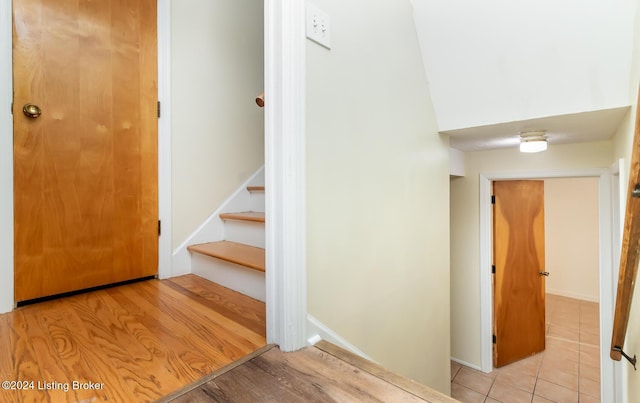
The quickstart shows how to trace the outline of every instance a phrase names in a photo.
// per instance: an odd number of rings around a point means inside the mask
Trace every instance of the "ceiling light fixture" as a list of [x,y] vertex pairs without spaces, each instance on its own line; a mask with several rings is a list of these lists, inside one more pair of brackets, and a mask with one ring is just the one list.
[[520,152],[529,153],[534,153],[544,151],[547,149],[547,140],[546,131],[542,130],[543,131],[536,131],[520,132]]

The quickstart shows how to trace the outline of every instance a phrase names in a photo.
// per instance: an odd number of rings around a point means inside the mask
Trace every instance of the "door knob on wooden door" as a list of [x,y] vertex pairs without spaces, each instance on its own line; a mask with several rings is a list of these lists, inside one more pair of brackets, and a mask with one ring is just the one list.
[[550,273],[546,271],[540,271],[539,274],[543,276],[549,276]]
[[42,111],[40,107],[36,105],[28,103],[23,106],[23,112],[27,117],[32,118],[37,118],[41,115]]

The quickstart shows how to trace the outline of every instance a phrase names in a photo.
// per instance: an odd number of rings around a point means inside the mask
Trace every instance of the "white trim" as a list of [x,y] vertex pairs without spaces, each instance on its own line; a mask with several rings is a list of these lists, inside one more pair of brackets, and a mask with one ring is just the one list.
[[[14,268],[13,237],[13,123],[12,114],[8,113],[12,99],[12,12],[11,1],[1,1],[0,6],[0,57],[0,95],[0,176],[0,237],[0,313],[11,311],[14,307],[13,272]],[[171,144],[170,119],[170,0],[158,0],[158,96],[163,105],[163,115],[158,123],[159,149],[158,153],[159,175],[159,216],[163,224],[163,235],[159,239],[159,277],[164,278],[171,276]]]
[[608,357],[610,337],[613,318],[612,293],[612,262],[611,199],[610,170],[597,168],[594,169],[534,172],[480,174],[480,241],[481,301],[480,305],[481,325],[481,362],[482,372],[492,372],[492,313],[493,309],[491,272],[492,256],[492,216],[490,199],[491,193],[491,182],[495,180],[524,179],[538,179],[564,177],[599,177],[599,221],[600,275],[600,323],[601,401],[613,402],[615,394],[613,387],[616,375],[614,371],[614,365]]
[[161,103],[161,116],[158,121],[158,182],[159,218],[162,223],[162,231],[159,241],[158,277],[162,279],[174,276],[173,271],[171,251],[172,237],[171,186],[171,113],[170,72],[170,44],[171,40],[170,17],[170,0],[157,0],[157,30],[158,52],[158,99]]
[[455,362],[464,366],[467,367],[474,369],[478,371],[482,371],[481,367],[453,357],[451,357],[451,361]]
[[265,0],[265,164],[266,262],[267,342],[278,344],[283,351],[292,351],[306,346],[306,217],[305,182],[306,176],[305,121],[305,0],[282,1]]
[[11,112],[12,92],[12,1],[0,1],[0,313],[10,312],[14,306],[14,279],[13,275],[14,261],[13,239],[14,235],[13,226],[13,120]]
[[315,344],[319,338],[328,341],[372,362],[376,362],[376,361],[352,344],[347,341],[316,318],[311,315],[307,315],[307,328],[309,336],[308,340],[309,340],[308,344]]
[[[611,292],[609,302],[611,315],[614,315],[615,300],[617,289],[617,282],[619,270],[621,248],[626,206],[626,199],[628,187],[627,167],[624,158],[620,158],[612,165],[610,170],[611,178],[611,204],[612,216],[611,223],[612,237],[611,241],[612,247],[612,267],[611,282],[609,286]],[[613,395],[612,402],[619,402],[623,401],[623,385],[627,385],[626,372],[622,370],[622,363],[608,359],[608,348],[607,346],[607,354],[601,354],[601,360],[605,359],[609,362],[608,366],[613,372],[613,380],[614,384],[606,386],[607,390],[603,388],[601,398]],[[601,365],[601,376],[603,376],[603,369]],[[610,346],[610,341],[605,341]]]

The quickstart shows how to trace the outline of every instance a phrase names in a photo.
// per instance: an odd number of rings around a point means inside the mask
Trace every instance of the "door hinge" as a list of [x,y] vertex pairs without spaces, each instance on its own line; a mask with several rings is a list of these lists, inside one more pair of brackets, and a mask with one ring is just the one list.
[[491,198],[491,204],[495,204],[496,202],[496,200],[495,195],[492,195]]
[[496,266],[494,265],[492,265],[492,274],[495,274],[496,272]]
[[11,106],[11,113],[13,116],[13,108],[14,104],[12,101]]
[[157,103],[157,117],[160,118],[161,116],[161,104],[159,100]]
[[497,338],[495,334],[494,336],[493,334],[492,339],[493,344],[496,344],[497,340]]
[[158,236],[161,236],[161,220],[158,220]]

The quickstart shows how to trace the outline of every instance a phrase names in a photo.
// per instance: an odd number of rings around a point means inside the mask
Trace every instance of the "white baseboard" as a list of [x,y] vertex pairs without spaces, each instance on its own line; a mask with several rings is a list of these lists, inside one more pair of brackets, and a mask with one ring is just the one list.
[[313,316],[308,314],[307,317],[307,332],[309,344],[315,344],[320,338],[345,349],[361,357],[373,362],[377,362],[352,344],[347,341],[329,328]]
[[192,273],[191,264],[191,256],[187,248],[190,245],[223,240],[224,234],[224,224],[219,215],[224,212],[237,212],[250,210],[252,205],[250,193],[246,189],[247,186],[260,186],[264,185],[264,166],[259,169],[246,181],[217,209],[179,246],[174,251],[172,255],[172,275],[175,276]]
[[547,288],[546,291],[547,294],[551,294],[566,297],[582,300],[587,301],[599,303],[599,296],[588,295],[576,293],[569,292]]
[[480,366],[473,364],[467,362],[453,357],[450,357],[451,361],[455,362],[464,366],[467,367],[471,368],[475,370],[483,372],[487,373],[489,372],[483,371],[482,370],[482,369]]

